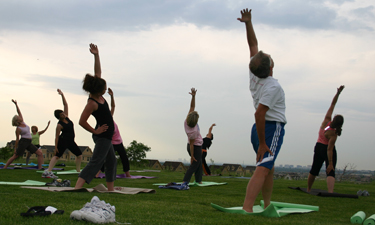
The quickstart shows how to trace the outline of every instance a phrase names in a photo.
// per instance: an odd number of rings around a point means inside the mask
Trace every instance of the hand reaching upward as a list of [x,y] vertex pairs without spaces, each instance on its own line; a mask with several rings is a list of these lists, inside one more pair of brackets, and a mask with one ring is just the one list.
[[245,9],[244,8],[241,12],[241,18],[237,18],[237,20],[239,20],[241,22],[246,22],[244,23],[251,22],[251,17],[252,19],[251,12],[251,8],[249,11],[248,8]]

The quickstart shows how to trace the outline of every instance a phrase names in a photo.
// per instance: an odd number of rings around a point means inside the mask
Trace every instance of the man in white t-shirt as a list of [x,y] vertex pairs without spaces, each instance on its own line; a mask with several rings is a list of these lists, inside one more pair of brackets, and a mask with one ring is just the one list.
[[277,80],[273,78],[273,73],[274,63],[270,55],[258,50],[258,45],[256,36],[253,27],[251,19],[251,10],[245,9],[241,11],[241,16],[238,20],[245,23],[246,27],[248,44],[250,49],[250,91],[253,99],[253,103],[256,110],[255,115],[255,123],[252,129],[251,140],[256,156],[256,169],[248,184],[243,209],[248,212],[253,212],[253,206],[256,198],[261,190],[265,209],[270,203],[272,193],[273,183],[274,164],[282,144],[284,135],[284,127],[286,123],[285,110],[285,95],[283,90]]

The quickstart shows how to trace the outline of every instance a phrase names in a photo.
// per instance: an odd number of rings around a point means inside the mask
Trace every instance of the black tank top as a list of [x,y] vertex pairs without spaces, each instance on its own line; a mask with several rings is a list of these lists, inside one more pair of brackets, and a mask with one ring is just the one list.
[[208,150],[212,143],[211,139],[207,137],[203,138],[202,150],[203,149]]
[[72,121],[67,117],[66,116],[66,120],[69,122],[67,124],[62,121],[59,121],[58,124],[59,124],[64,128],[61,130],[61,134],[60,137],[64,138],[65,139],[73,139],[75,138],[74,125]]
[[107,124],[108,128],[107,131],[104,132],[98,135],[93,134],[93,136],[95,136],[110,139],[108,140],[112,140],[112,138],[114,131],[114,124],[112,116],[107,103],[105,99],[103,98],[104,99],[104,103],[102,104],[98,102],[94,99],[92,98],[88,98],[94,101],[98,104],[98,109],[91,114],[95,117],[95,118],[97,122],[95,129],[96,129],[104,124]]

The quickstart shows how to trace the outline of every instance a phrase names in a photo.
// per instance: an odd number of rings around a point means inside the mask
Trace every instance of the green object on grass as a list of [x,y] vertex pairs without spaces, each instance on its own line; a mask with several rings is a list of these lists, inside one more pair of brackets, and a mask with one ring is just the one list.
[[306,205],[289,203],[277,202],[275,202],[271,201],[271,203],[265,210],[263,207],[264,204],[262,200],[260,205],[253,206],[253,213],[249,213],[242,209],[242,206],[238,207],[235,207],[225,208],[212,203],[211,204],[212,207],[218,210],[229,213],[233,213],[249,215],[259,215],[267,217],[280,217],[293,213],[306,213],[315,211],[319,211],[319,207],[317,206]]
[[350,219],[350,222],[353,224],[362,224],[365,219],[366,215],[363,211],[359,211],[353,215]]
[[[202,187],[209,186],[226,185],[227,183],[228,182],[223,182],[219,183],[215,182],[202,181],[202,184],[197,183],[194,181],[193,183],[189,183],[189,187]],[[152,185],[163,186],[168,185],[168,183],[156,183]],[[179,185],[177,184],[182,184],[182,182],[180,182],[175,184]]]
[[194,181],[193,183],[189,183],[189,187],[200,186],[198,187],[210,186],[225,185],[227,184],[227,182],[223,182],[219,183],[216,182],[202,181],[202,184],[197,183]]
[[365,220],[363,224],[364,225],[375,225],[375,214],[372,215]]
[[[70,174],[78,174],[81,172],[77,172],[74,168],[73,170],[60,171],[56,172],[57,171],[52,171],[55,175]],[[37,173],[42,173],[45,171],[39,171],[38,169]]]
[[27,180],[23,182],[10,182],[0,181],[0,186],[1,184],[6,185],[14,185],[31,186],[43,186],[47,183],[38,181],[31,180]]

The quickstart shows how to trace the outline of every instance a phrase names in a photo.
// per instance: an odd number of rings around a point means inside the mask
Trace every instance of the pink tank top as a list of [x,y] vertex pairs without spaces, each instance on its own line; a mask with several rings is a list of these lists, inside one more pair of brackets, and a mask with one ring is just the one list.
[[335,130],[335,129],[330,127],[331,122],[332,121],[328,122],[326,127],[323,129],[320,128],[319,130],[319,134],[317,142],[320,143],[327,145],[328,145],[329,139],[326,138],[324,134],[325,134],[325,131],[330,130]]
[[112,144],[117,145],[122,143],[123,142],[119,132],[117,124],[114,121],[114,133],[112,139]]

